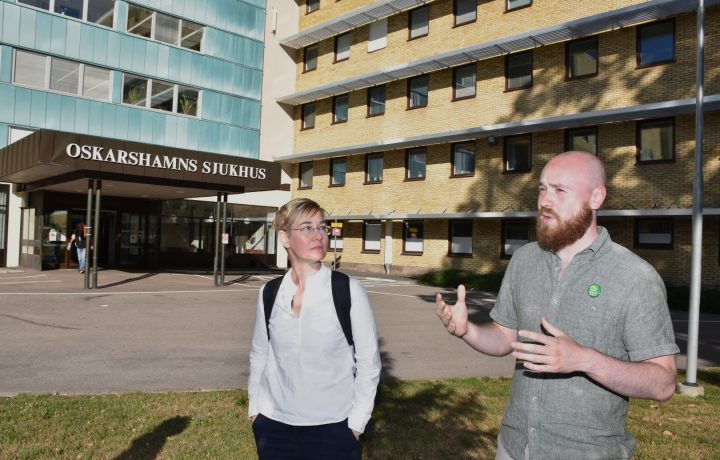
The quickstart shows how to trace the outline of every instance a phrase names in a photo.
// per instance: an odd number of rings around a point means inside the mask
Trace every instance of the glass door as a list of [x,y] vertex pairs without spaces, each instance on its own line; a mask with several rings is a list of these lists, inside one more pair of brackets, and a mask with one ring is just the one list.
[[124,266],[145,266],[146,215],[121,212],[119,240],[120,238],[119,257],[119,265]]

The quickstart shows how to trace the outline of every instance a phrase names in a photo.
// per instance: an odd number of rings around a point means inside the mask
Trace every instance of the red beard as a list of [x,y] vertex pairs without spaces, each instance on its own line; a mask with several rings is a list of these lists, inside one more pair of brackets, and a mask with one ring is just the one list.
[[[560,220],[556,212],[550,209],[544,207],[539,210],[536,220],[536,231],[538,242],[543,248],[556,252],[572,244],[581,238],[586,232],[592,223],[593,213],[589,207],[585,206],[574,216],[568,220]],[[549,226],[544,224],[541,217],[542,213],[551,215],[556,222],[554,226]]]

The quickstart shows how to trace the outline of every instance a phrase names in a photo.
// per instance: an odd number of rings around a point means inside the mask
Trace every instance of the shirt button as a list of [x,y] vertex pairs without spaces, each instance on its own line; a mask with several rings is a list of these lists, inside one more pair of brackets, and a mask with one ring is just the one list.
[[558,304],[558,300],[555,298],[553,298],[552,301],[553,304],[556,305]]
[[533,396],[532,399],[533,401],[537,401],[538,399],[538,397],[537,396]]
[[535,431],[535,428],[530,428],[530,432],[533,433],[535,433],[536,429]]

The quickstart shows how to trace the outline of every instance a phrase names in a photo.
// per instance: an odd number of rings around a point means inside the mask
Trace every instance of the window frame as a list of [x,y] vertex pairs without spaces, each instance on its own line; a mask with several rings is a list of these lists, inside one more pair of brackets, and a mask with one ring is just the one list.
[[500,258],[506,260],[511,258],[514,253],[517,249],[512,252],[508,254],[506,251],[507,231],[507,225],[515,223],[525,223],[527,226],[527,239],[525,245],[530,241],[532,226],[533,225],[531,219],[523,218],[502,218],[501,221],[501,239]]
[[[367,221],[363,221],[362,242],[362,253],[369,254],[380,254],[382,247],[382,222],[378,220],[369,220]],[[380,230],[379,235],[378,243],[379,249],[367,249],[367,233],[368,225],[378,225]]]
[[522,9],[527,8],[532,6],[532,0],[528,0],[528,2],[529,3],[510,8],[510,1],[512,0],[506,0],[505,3],[505,13]]
[[[404,220],[403,223],[403,238],[402,255],[417,256],[423,255],[424,251],[424,220]],[[418,233],[420,234],[420,244],[422,245],[422,249],[418,251],[416,250],[408,250],[407,247],[408,243],[410,242],[408,234],[411,225],[418,225],[420,229]]]
[[465,1],[472,3],[475,9],[475,15],[473,19],[464,21],[465,22],[458,23],[458,3],[463,0],[453,0],[453,28],[458,27],[476,22],[477,22],[477,0],[464,0]]
[[[182,85],[159,79],[147,77],[132,73],[127,73],[123,72],[121,76],[121,83],[122,87],[121,98],[121,105],[129,107],[145,109],[161,113],[193,118],[201,118],[200,108],[202,105],[202,90],[186,85]],[[125,102],[125,85],[126,77],[146,80],[145,104],[141,105]],[[160,109],[152,106],[154,96],[153,87],[154,83],[172,87],[173,94],[172,110],[167,110]],[[191,115],[181,112],[180,107],[180,92],[184,90],[197,90],[196,111],[195,115]]]
[[[674,249],[674,226],[674,219],[671,217],[636,217],[634,220],[634,248],[641,249],[651,249],[670,250]],[[640,227],[643,222],[651,222],[653,221],[666,222],[670,224],[670,243],[640,243]]]
[[[347,32],[334,36],[334,59],[333,63],[337,63],[346,61],[350,59],[351,50],[352,42],[352,31]],[[347,49],[347,56],[342,58],[338,59],[338,55],[339,41],[346,36],[348,40]]]
[[[133,3],[129,3],[125,23],[124,32],[134,36],[150,40],[167,45],[198,53],[202,53],[204,49],[205,37],[205,25],[187,19]],[[132,32],[128,27],[128,21],[130,18],[130,8],[135,8],[150,12],[150,37]],[[156,38],[158,30],[157,25],[158,17],[165,17],[178,21],[177,26],[176,38],[175,42],[170,42]],[[189,23],[199,27],[193,34],[200,30],[202,33],[197,50],[191,47],[183,46],[184,39],[183,32],[184,23]]]
[[[377,21],[370,23],[368,31],[368,48],[367,52],[372,53],[387,48],[387,24],[388,22],[386,17]],[[384,31],[382,35],[378,37],[373,38],[373,31],[378,31],[376,30],[384,23]]]
[[[335,157],[330,159],[329,166],[329,187],[344,187],[347,182],[347,172],[348,174],[347,166],[348,164],[347,157]],[[334,167],[335,163],[340,161],[344,162],[345,165],[344,180],[341,182],[334,183]]]
[[[307,130],[314,129],[316,125],[317,107],[316,102],[310,102],[301,105],[300,113],[301,131]],[[306,113],[306,109],[310,108],[312,106],[312,125],[306,123],[306,118],[310,114]]]
[[[318,68],[319,48],[319,43],[314,43],[303,48],[303,73],[312,72]],[[308,63],[308,52],[310,49],[314,49],[316,54],[314,58],[314,66],[309,68]]]
[[[303,162],[299,163],[298,168],[298,190],[302,190],[311,189],[313,185],[314,175],[314,165],[312,160],[307,162]],[[303,176],[307,171],[305,168],[309,169],[311,173],[309,183],[303,183]]]
[[[477,167],[477,141],[466,141],[462,142],[452,143],[450,150],[451,157],[450,161],[451,165],[451,178],[474,177]],[[456,173],[456,149],[464,145],[472,145],[473,149],[473,165],[472,172],[466,173]]]
[[[453,68],[452,76],[453,80],[452,83],[453,91],[453,95],[452,102],[460,101],[462,100],[474,98],[477,96],[477,66],[476,62],[471,64],[457,67]],[[457,75],[459,71],[468,69],[472,69],[473,71],[474,82],[473,89],[473,94],[465,96],[457,97]]]
[[[472,258],[474,253],[474,230],[475,232],[474,220],[470,219],[456,219],[448,221],[448,257],[465,258]],[[456,224],[467,224],[470,223],[470,252],[453,252],[452,248],[453,240],[455,236],[454,229]]]
[[[675,118],[661,118],[657,119],[641,120],[636,122],[636,164],[646,164],[673,163],[676,159],[676,146],[675,123]],[[671,158],[663,158],[655,160],[642,160],[642,134],[643,128],[647,125],[664,125],[668,123],[671,130]]]
[[599,149],[598,126],[596,125],[593,126],[589,126],[573,128],[569,128],[565,129],[564,138],[564,150],[567,151],[574,150],[578,150],[573,147],[570,142],[571,138],[577,135],[582,132],[592,132],[595,138],[595,152],[590,152],[586,150],[588,153],[592,153],[597,157]]
[[[350,107],[349,102],[349,93],[346,93],[338,95],[332,97],[332,125],[338,124],[347,123],[349,119],[349,111]],[[342,101],[340,100],[345,99],[347,107],[346,111],[346,115],[344,119],[338,119],[338,101]]]
[[42,7],[27,3],[21,0],[17,0],[17,4],[21,5],[58,16],[75,19],[87,23],[96,25],[110,29],[114,29],[116,23],[117,15],[115,11],[115,4],[118,2],[113,2],[114,4],[112,10],[113,12],[112,25],[106,25],[101,22],[96,22],[88,20],[89,10],[90,12],[89,0],[83,0],[83,6],[80,19],[72,16],[67,16],[55,11],[57,0],[48,0],[48,4],[47,8]]
[[[429,74],[423,74],[418,76],[407,78],[407,105],[406,110],[411,110],[420,109],[428,106],[429,102],[430,80]],[[425,104],[415,106],[411,105],[412,99],[412,94],[411,90],[412,86],[412,82],[420,79],[424,79],[426,83]]]
[[[429,35],[430,25],[430,6],[431,5],[427,4],[408,11],[408,41],[410,41],[424,37]],[[423,10],[427,10],[427,30],[425,33],[418,35],[413,35],[413,23],[414,15],[422,12]]]
[[[677,51],[677,37],[675,19],[671,17],[671,19],[662,20],[636,26],[636,68],[638,69],[673,63],[676,61]],[[641,35],[643,30],[651,27],[663,25],[668,23],[671,23],[672,45],[672,57],[669,59],[665,59],[648,63],[642,63],[642,39]]]
[[[590,37],[585,37],[567,42],[565,46],[565,63],[566,69],[565,76],[565,80],[568,81],[578,80],[595,77],[599,74],[599,61],[600,57],[599,50],[599,43],[598,36],[595,35]],[[571,75],[571,70],[572,68],[571,63],[573,54],[571,54],[571,46],[593,41],[596,54],[595,61],[595,72],[575,76]]]
[[[526,134],[522,134],[510,136],[505,136],[503,139],[503,173],[511,174],[518,173],[526,173],[532,171],[532,165],[533,147],[532,136],[531,132]],[[515,169],[511,170],[507,169],[508,163],[508,144],[513,141],[521,139],[525,138],[529,139],[528,168],[526,169]]]
[[[384,177],[384,153],[369,153],[365,155],[364,181],[364,185],[382,184]],[[369,181],[369,167],[370,161],[378,158],[382,161],[381,176],[379,180],[375,181]]]
[[[426,179],[427,175],[427,161],[428,153],[426,147],[415,147],[406,149],[405,156],[405,176],[404,181],[422,181]],[[419,154],[424,155],[423,171],[422,176],[414,177],[410,177],[410,156],[415,154]]]
[[[534,54],[532,49],[525,51],[509,54],[505,56],[505,92],[517,91],[533,87],[534,79]],[[520,57],[525,55],[530,55],[530,69],[529,76],[530,78],[529,83],[521,86],[510,86],[510,77],[509,73],[510,69],[510,63],[511,59]]]
[[[386,112],[387,92],[387,84],[378,85],[367,88],[367,112],[366,117],[370,118],[371,117],[383,116]],[[371,91],[381,88],[383,91],[383,95],[382,112],[378,113],[371,113],[372,99]]]
[[305,15],[310,14],[320,9],[320,0],[307,0],[306,2]]

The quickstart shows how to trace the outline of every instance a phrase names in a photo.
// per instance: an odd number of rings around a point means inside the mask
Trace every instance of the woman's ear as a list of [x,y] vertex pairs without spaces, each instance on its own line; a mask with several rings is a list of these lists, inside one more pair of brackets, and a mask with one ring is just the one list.
[[278,230],[278,235],[282,244],[284,248],[288,249],[290,245],[289,240],[289,236],[285,230]]

